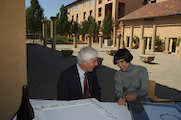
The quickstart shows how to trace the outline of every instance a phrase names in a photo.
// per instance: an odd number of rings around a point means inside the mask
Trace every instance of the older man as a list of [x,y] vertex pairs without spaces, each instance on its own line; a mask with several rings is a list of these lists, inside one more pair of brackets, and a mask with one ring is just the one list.
[[86,98],[93,97],[99,100],[101,100],[101,93],[100,91],[101,89],[98,83],[96,72],[94,68],[98,65],[97,59],[98,53],[94,48],[87,46],[88,47],[83,47],[79,52],[77,56],[77,63],[69,68],[63,71],[60,76],[57,86],[58,94],[57,93],[57,98],[61,100],[72,100]]

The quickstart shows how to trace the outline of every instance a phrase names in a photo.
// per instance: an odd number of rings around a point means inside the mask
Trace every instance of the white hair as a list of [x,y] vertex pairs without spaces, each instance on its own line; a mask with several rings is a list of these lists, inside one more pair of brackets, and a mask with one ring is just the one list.
[[77,59],[78,64],[82,64],[83,59],[84,60],[88,63],[89,63],[92,58],[96,58],[98,55],[98,51],[95,49],[89,46],[85,46],[87,47],[80,48],[82,49],[78,52]]

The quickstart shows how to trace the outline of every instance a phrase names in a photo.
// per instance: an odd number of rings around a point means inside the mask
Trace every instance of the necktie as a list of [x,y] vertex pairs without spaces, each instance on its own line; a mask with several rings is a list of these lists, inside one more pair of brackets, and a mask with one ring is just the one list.
[[87,83],[87,73],[85,72],[84,76],[85,74],[84,84],[84,97],[85,99],[89,97],[89,89]]

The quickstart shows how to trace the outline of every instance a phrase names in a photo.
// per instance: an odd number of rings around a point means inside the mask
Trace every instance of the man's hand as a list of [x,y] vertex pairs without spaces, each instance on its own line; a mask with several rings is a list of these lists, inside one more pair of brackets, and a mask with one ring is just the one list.
[[118,101],[118,105],[120,106],[124,104],[126,107],[126,100],[122,98],[121,97]]
[[126,101],[131,102],[135,101],[137,97],[133,92],[132,94],[128,94],[126,97]]

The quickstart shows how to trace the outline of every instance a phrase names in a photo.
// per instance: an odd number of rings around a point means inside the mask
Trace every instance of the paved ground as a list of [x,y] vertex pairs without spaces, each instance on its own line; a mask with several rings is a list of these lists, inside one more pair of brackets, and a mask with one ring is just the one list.
[[[28,72],[29,94],[30,98],[49,99],[56,99],[57,89],[56,91],[56,86],[61,72],[76,62],[76,56],[78,52],[82,47],[86,46],[86,44],[78,44],[77,48],[73,48],[73,45],[66,44],[62,44],[56,45],[56,51],[52,52],[49,44],[47,48],[43,48],[41,44],[31,44],[27,43],[27,54]],[[156,91],[155,93],[158,98],[166,98],[176,100],[181,100],[181,61],[178,61],[178,54],[164,54],[160,52],[146,52],[146,54],[152,54],[157,55],[155,59],[151,64],[143,63],[140,59],[139,61],[140,50],[134,49],[129,49],[131,53],[132,53],[134,57],[132,62],[133,64],[145,66],[147,68],[149,75],[149,79],[156,81]],[[119,69],[116,65],[113,64],[113,56],[108,55],[105,51],[105,49],[117,49],[110,46],[104,46],[100,49],[98,43],[95,43],[91,46],[98,50],[99,54],[98,56],[104,59],[101,66],[97,66],[97,74],[100,86],[102,87],[102,101],[115,101],[114,88],[114,79],[113,79],[115,71]],[[72,57],[64,57],[60,51],[65,49],[70,49],[74,51]]]

